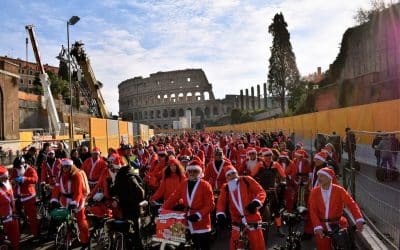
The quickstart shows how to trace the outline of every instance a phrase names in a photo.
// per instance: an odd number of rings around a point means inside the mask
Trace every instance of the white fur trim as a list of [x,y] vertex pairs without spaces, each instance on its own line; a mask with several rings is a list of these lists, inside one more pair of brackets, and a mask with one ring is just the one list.
[[52,202],[59,202],[58,199],[54,198],[53,198],[49,201]]
[[199,219],[199,221],[202,220],[202,217],[200,213],[198,212],[194,213],[197,215],[198,215]]
[[69,159],[63,159],[61,162],[62,165],[65,166],[63,165],[72,166],[73,165],[73,161]]
[[323,227],[321,226],[317,226],[315,227],[314,228],[314,233],[316,230],[323,229]]
[[250,151],[249,149],[248,154],[252,153],[256,153],[257,155],[257,151],[254,149],[251,150]]
[[190,165],[186,167],[186,171],[191,170],[197,170],[201,172],[202,172],[202,168],[198,165]]
[[216,216],[223,214],[221,215],[225,215],[223,216],[226,217],[226,214],[223,212],[218,212],[217,211]]
[[5,174],[0,175],[0,178],[8,177],[8,175],[9,177],[8,172],[3,173]]
[[261,207],[262,206],[262,202],[261,201],[257,199],[253,199],[253,201],[255,201],[259,203],[259,206],[257,207]]
[[317,175],[320,174],[327,176],[331,181],[333,178],[329,173],[322,169],[320,169],[317,173]]
[[238,172],[234,169],[231,169],[227,171],[226,170],[225,177],[232,173],[236,172],[236,173]]
[[323,162],[326,162],[326,159],[317,154],[317,155],[314,156],[314,159],[317,159]]
[[355,222],[357,223],[362,222],[360,223],[365,223],[365,220],[362,218],[357,219]]

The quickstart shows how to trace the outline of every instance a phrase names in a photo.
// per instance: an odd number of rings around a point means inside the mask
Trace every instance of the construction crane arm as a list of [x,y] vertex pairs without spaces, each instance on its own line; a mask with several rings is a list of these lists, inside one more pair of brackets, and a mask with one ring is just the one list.
[[26,25],[25,28],[29,35],[31,42],[36,61],[39,67],[40,75],[40,79],[44,93],[42,103],[43,108],[47,109],[49,120],[49,128],[51,133],[55,135],[59,135],[61,128],[60,120],[59,119],[55,104],[51,91],[49,78],[45,70],[41,60],[38,44],[34,30],[34,25]]

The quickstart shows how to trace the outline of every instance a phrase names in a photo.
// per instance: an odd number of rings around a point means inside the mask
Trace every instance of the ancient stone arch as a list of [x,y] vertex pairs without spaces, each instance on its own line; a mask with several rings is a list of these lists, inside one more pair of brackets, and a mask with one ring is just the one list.
[[205,107],[204,113],[206,117],[210,117],[210,108],[209,107]]
[[180,108],[178,112],[178,116],[181,117],[185,115],[184,113],[184,109]]
[[170,112],[170,117],[176,117],[176,110],[175,109],[171,109]]

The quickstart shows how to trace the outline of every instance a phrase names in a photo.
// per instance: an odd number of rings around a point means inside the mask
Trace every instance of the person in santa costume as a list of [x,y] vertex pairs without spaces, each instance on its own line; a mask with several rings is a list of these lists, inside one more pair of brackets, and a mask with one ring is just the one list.
[[96,203],[90,207],[89,206],[87,210],[98,217],[110,217],[118,218],[120,217],[120,213],[117,206],[113,202],[113,196],[110,191],[114,185],[116,175],[119,170],[123,164],[121,157],[117,153],[109,155],[111,156],[108,159],[109,164],[107,170],[103,171],[95,187],[93,188],[88,196],[88,200],[92,200]]
[[230,160],[233,166],[237,165],[236,164],[237,158],[237,154],[238,152],[236,148],[235,147],[234,143],[227,143],[223,148],[223,152],[226,157],[226,158]]
[[181,184],[186,180],[185,171],[183,167],[180,162],[176,159],[171,157],[168,161],[168,163],[167,167],[165,167],[159,188],[157,190],[152,196],[149,201],[156,201],[161,200],[166,201]]
[[73,165],[73,161],[69,159],[62,159],[61,163],[62,169],[57,182],[56,188],[53,189],[51,202],[53,208],[58,206],[54,204],[58,202],[61,207],[66,208],[74,212],[74,215],[77,220],[78,224],[79,232],[79,239],[83,249],[89,249],[89,229],[85,213],[85,195],[84,197],[85,190],[83,177],[80,171],[77,167]]
[[229,166],[225,174],[227,181],[227,183],[222,186],[217,205],[217,216],[218,224],[225,224],[226,220],[225,212],[228,206],[232,221],[232,229],[230,243],[230,249],[236,249],[241,246],[235,246],[235,242],[239,239],[239,228],[242,224],[246,225],[247,235],[251,250],[261,250],[266,249],[261,226],[259,224],[262,220],[259,210],[265,201],[266,197],[266,193],[260,185],[250,176],[239,176],[237,171],[233,166]]
[[205,161],[205,154],[203,150],[201,150],[198,142],[193,142],[193,156],[195,156],[199,157],[202,162],[204,163]]
[[91,189],[96,185],[101,175],[107,168],[107,164],[100,155],[101,155],[100,149],[98,147],[94,147],[92,151],[92,157],[86,159],[81,168],[85,172],[88,179],[89,185]]
[[200,147],[200,149],[204,152],[205,156],[205,160],[204,163],[207,164],[212,159],[214,148],[213,144],[209,141],[209,137],[208,136],[204,138],[203,142]]
[[[283,236],[282,225],[281,217],[279,211],[281,208],[283,203],[278,195],[279,191],[282,189],[281,184],[286,180],[286,176],[285,172],[282,167],[279,163],[272,160],[272,150],[268,148],[263,148],[261,151],[263,158],[262,164],[258,164],[251,173],[251,175],[263,188],[267,193],[270,206],[270,211],[273,215],[276,228],[279,236]],[[263,215],[265,221],[265,216],[264,211],[266,204],[265,202],[260,210]]]
[[188,177],[167,200],[161,208],[171,210],[177,205],[179,200],[183,199],[183,204],[187,213],[187,218],[189,230],[191,234],[195,249],[205,250],[210,249],[211,216],[210,215],[214,208],[214,198],[211,185],[200,177],[202,172],[201,162],[193,161],[187,166],[186,170]]
[[324,152],[325,150],[328,155],[327,160],[328,165],[329,165],[332,167],[336,174],[339,174],[339,159],[336,152],[335,148],[332,143],[327,143],[323,149],[321,151],[323,150]]
[[31,166],[26,163],[24,157],[16,157],[13,163],[13,168],[10,180],[13,185],[14,196],[21,204],[25,214],[27,217],[31,232],[34,237],[35,241],[39,240],[39,225],[37,216],[36,201],[36,190],[35,186],[38,182],[38,178],[36,170]]
[[[318,179],[317,172],[321,169],[325,167],[331,168],[333,167],[329,166],[327,161],[328,155],[326,151],[321,151],[314,156],[314,165],[310,178],[310,187],[311,189],[317,186],[318,184]],[[336,176],[334,176],[333,181],[334,184],[338,184],[338,182]]]
[[238,146],[237,156],[236,165],[237,169],[239,169],[241,168],[243,163],[248,155],[246,150],[245,147],[244,143],[241,141],[240,141],[237,146]]
[[140,166],[146,166],[147,163],[150,156],[150,155],[147,149],[145,149],[142,142],[139,142],[137,145],[137,149],[136,147],[133,151],[133,153],[137,158],[140,164]]
[[283,195],[285,200],[285,206],[288,211],[288,212],[292,212],[294,208],[294,205],[296,197],[295,196],[297,192],[298,186],[297,182],[296,184],[297,172],[296,167],[292,160],[290,160],[288,153],[284,151],[282,151],[279,157],[279,161],[278,161],[285,171],[285,172],[287,179],[287,183],[285,191]]
[[160,184],[160,182],[162,178],[162,174],[164,170],[168,163],[168,159],[166,149],[163,147],[159,147],[157,154],[158,156],[158,160],[153,163],[153,164],[147,172],[144,178],[145,183],[149,186],[151,190],[155,192],[158,188]]
[[46,160],[42,163],[41,168],[41,184],[49,184],[51,189],[53,188],[57,180],[59,173],[61,169],[61,160],[55,158],[55,151],[51,149],[49,149],[47,153],[47,155]]
[[258,164],[262,164],[262,160],[261,159],[257,157],[257,151],[255,148],[251,147],[250,147],[248,148],[247,149],[247,158],[243,161],[241,166],[238,170],[239,174],[242,175],[249,175],[253,170],[256,166]]
[[13,218],[15,212],[15,208],[14,197],[12,188],[11,184],[9,180],[8,169],[5,167],[0,165],[0,215],[2,223],[4,228],[4,232],[11,244],[12,249],[17,250],[19,249],[20,239],[19,223],[17,219]]
[[215,148],[214,153],[213,159],[208,165],[205,170],[204,179],[205,180],[209,182],[213,188],[213,191],[219,193],[219,191],[221,187],[226,181],[225,175],[226,167],[231,165],[231,163],[225,158],[224,160],[223,154],[223,150],[220,148]]
[[[301,150],[296,150],[294,154],[294,158],[293,162],[295,166],[294,171],[289,174],[291,174],[291,178],[293,181],[297,186],[295,197],[296,204],[306,204],[308,200],[308,188],[310,180],[311,170],[311,166],[310,162],[306,158],[306,152],[307,151],[299,149]],[[298,193],[301,188],[305,188],[305,193],[304,200],[302,201],[297,201]]]
[[324,237],[324,232],[333,230],[331,229],[338,226],[344,228],[348,227],[348,223],[346,219],[343,215],[346,206],[350,211],[355,220],[356,226],[359,232],[363,231],[363,226],[365,222],[363,218],[360,210],[357,204],[347,192],[346,190],[338,185],[332,183],[335,174],[332,169],[326,167],[321,169],[317,172],[319,185],[311,191],[309,201],[309,211],[316,238],[317,248],[319,250],[331,250],[331,239],[327,237]]

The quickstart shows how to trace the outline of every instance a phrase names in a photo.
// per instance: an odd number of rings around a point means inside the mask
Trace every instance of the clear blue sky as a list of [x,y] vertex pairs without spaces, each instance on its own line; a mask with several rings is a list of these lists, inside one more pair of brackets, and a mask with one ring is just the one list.
[[[302,75],[306,75],[315,71],[319,65],[325,70],[336,57],[343,32],[350,26],[354,25],[353,17],[358,7],[368,7],[370,0],[295,0],[269,1],[265,0],[251,1],[226,0],[168,1],[109,0],[97,1],[91,0],[85,1],[71,0],[67,1],[1,0],[0,18],[4,21],[0,27],[0,54],[25,59],[25,24],[35,24],[40,49],[44,63],[58,66],[57,56],[62,44],[66,45],[66,22],[74,14],[82,19],[71,30],[71,41],[80,40],[84,42],[97,78],[105,85],[103,91],[108,108],[114,112],[118,112],[118,84],[125,79],[140,75],[145,77],[154,72],[190,68],[203,68],[213,86],[215,96],[222,99],[225,94],[238,94],[241,89],[266,82],[271,37],[266,30],[276,12],[283,12],[291,35],[291,40],[297,59],[297,64]],[[34,60],[31,48],[29,46],[29,60]]]

